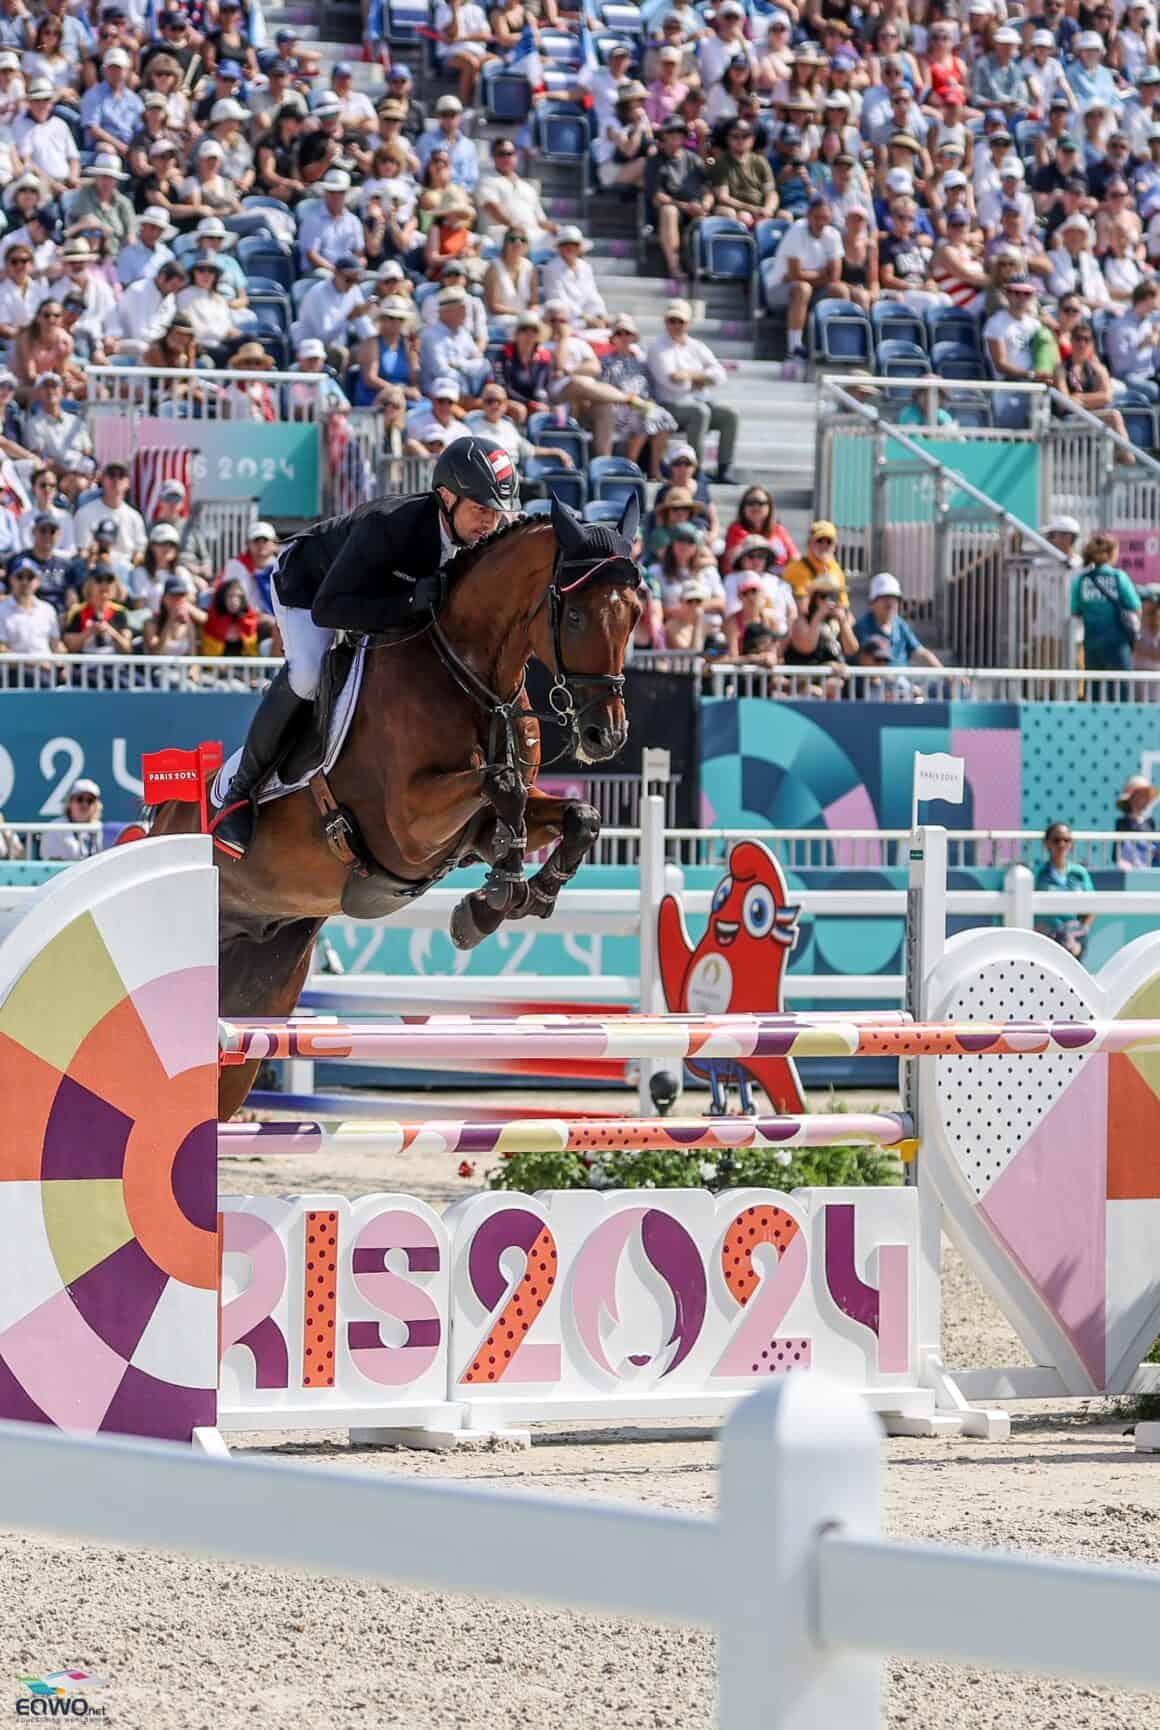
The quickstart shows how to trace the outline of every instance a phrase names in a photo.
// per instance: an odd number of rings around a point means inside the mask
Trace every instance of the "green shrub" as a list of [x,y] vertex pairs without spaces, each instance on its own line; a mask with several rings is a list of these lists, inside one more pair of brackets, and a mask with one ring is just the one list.
[[890,1149],[860,1145],[834,1145],[823,1147],[713,1149],[605,1152],[592,1156],[556,1151],[512,1153],[486,1178],[489,1189],[519,1191],[593,1189],[599,1190],[705,1188],[713,1192],[744,1187],[772,1188],[787,1191],[799,1187],[883,1186],[901,1183],[899,1161]]

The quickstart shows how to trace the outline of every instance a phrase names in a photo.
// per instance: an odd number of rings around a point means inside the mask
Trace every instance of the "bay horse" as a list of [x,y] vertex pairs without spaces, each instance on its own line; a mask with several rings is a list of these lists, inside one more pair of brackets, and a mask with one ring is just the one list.
[[[388,917],[460,864],[482,861],[492,867],[484,886],[457,904],[449,926],[460,948],[471,948],[509,918],[549,918],[561,888],[573,876],[599,835],[600,817],[591,805],[542,793],[534,784],[541,762],[539,721],[524,690],[528,662],[537,657],[554,677],[548,707],[568,729],[570,750],[583,761],[600,762],[616,756],[627,739],[623,668],[628,643],[643,611],[644,591],[630,553],[640,513],[634,498],[617,526],[584,524],[555,500],[549,520],[521,517],[457,556],[446,569],[445,601],[427,624],[368,637],[362,687],[343,748],[327,776],[262,807],[253,845],[240,861],[220,853],[220,1009],[223,1016],[290,1016],[309,970],[315,938],[328,916]],[[223,1069],[218,1108],[224,1121],[243,1103],[256,1076],[257,1063]],[[159,806],[152,834],[195,832],[200,818],[195,804]],[[557,844],[533,878],[523,875],[526,854]]]

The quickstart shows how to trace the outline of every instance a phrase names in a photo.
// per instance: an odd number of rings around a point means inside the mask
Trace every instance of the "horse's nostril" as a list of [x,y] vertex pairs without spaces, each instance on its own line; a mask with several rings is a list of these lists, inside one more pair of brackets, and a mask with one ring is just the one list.
[[584,740],[586,745],[602,749],[606,741],[605,729],[595,724],[591,724],[584,728]]

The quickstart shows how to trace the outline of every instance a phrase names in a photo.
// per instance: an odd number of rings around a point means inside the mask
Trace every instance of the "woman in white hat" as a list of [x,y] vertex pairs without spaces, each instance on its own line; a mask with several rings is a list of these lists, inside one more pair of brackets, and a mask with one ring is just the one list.
[[661,479],[661,466],[670,435],[677,430],[676,420],[668,411],[650,399],[651,381],[639,342],[639,329],[629,314],[620,314],[613,319],[611,351],[601,358],[601,378],[624,394],[628,400],[613,409],[614,438],[624,443],[626,456],[639,463],[645,453],[649,480]]
[[90,857],[103,849],[101,788],[94,780],[83,777],[74,781],[65,803],[62,825],[85,825],[85,831],[79,833],[70,829],[54,827],[42,832],[39,851],[42,860],[73,861]]
[[581,231],[576,225],[564,225],[556,237],[557,258],[545,267],[543,274],[544,301],[562,301],[567,308],[571,322],[580,328],[607,329],[608,312],[604,301],[598,290],[592,268],[582,255],[588,246]]

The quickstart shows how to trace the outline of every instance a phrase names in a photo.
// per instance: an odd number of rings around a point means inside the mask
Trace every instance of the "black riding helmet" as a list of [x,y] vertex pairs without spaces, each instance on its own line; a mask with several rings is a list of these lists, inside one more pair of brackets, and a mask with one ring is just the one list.
[[459,498],[469,500],[481,506],[506,512],[519,509],[519,484],[514,462],[506,449],[494,440],[466,435],[447,446],[435,465],[433,483],[435,487],[445,487]]

